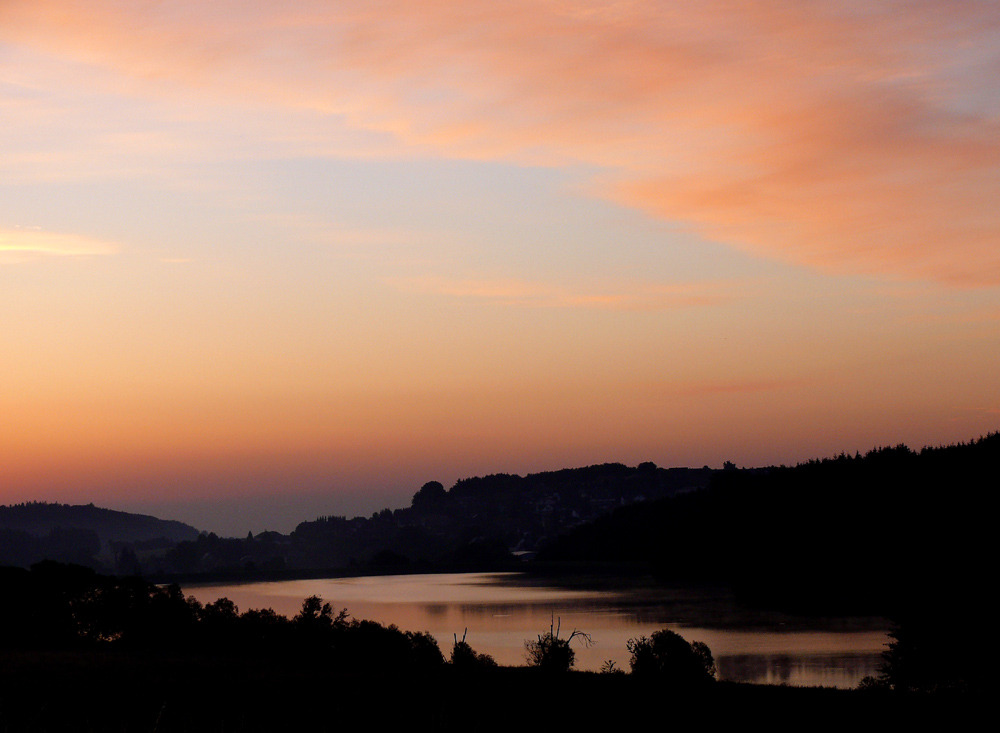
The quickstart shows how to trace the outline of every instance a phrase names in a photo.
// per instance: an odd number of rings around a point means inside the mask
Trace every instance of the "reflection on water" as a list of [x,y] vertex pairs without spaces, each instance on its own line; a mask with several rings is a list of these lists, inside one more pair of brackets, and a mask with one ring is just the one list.
[[289,617],[297,613],[304,598],[317,594],[337,608],[346,607],[352,616],[433,634],[447,657],[455,634],[460,636],[468,629],[467,640],[477,652],[491,654],[500,664],[524,664],[524,641],[547,631],[554,616],[561,620],[564,637],[577,628],[590,634],[596,643],[590,648],[576,647],[578,669],[598,670],[606,660],[614,660],[620,668],[628,669],[627,639],[668,627],[690,640],[704,641],[713,650],[721,678],[758,683],[855,687],[863,676],[876,673],[887,637],[882,619],[811,620],[741,609],[726,590],[655,587],[634,583],[626,587],[559,587],[516,573],[388,576],[191,587],[186,590],[205,604],[227,596],[243,610],[268,607]]
[[879,654],[861,653],[846,654],[743,654],[720,656],[716,660],[720,675],[723,679],[770,684],[803,684],[798,680],[809,679],[809,684],[835,687],[854,687],[862,677],[879,673]]

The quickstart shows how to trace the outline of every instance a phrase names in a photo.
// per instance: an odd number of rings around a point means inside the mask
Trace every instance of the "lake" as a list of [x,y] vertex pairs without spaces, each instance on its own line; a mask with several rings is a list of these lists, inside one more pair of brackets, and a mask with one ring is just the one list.
[[524,642],[548,631],[551,623],[561,624],[561,639],[578,629],[590,635],[594,643],[588,647],[574,640],[577,669],[598,670],[607,659],[628,672],[627,639],[670,627],[689,641],[705,641],[715,656],[720,678],[737,681],[804,686],[855,687],[863,676],[876,674],[887,639],[887,622],[875,618],[809,619],[742,609],[725,589],[665,588],[636,581],[598,582],[579,580],[567,585],[515,573],[453,574],[380,576],[187,587],[184,591],[205,604],[227,596],[243,611],[253,608],[270,608],[290,617],[298,612],[305,597],[318,595],[338,609],[346,608],[352,617],[370,619],[406,630],[431,632],[447,658],[455,636],[462,637],[478,652],[491,654],[501,665],[525,664]]

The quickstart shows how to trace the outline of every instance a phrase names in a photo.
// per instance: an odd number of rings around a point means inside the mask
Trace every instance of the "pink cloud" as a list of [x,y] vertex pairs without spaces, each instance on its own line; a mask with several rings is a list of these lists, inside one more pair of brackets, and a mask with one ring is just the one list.
[[[1000,11],[994,3],[743,2],[726,0],[687,3],[605,2],[421,2],[171,3],[160,4],[42,0],[0,6],[0,40],[35,47],[113,69],[136,81],[133,94],[168,94],[178,86],[209,101],[300,109],[394,136],[403,152],[545,165],[580,164],[605,169],[593,191],[750,252],[831,271],[937,281],[963,287],[1000,285],[1000,128],[995,60]],[[287,130],[287,137],[316,142],[318,127]]]

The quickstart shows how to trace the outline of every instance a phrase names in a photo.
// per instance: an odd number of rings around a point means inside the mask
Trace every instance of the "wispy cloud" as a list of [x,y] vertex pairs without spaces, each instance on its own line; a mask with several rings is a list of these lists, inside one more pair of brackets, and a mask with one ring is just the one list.
[[995,68],[1000,9],[995,3],[822,1],[582,2],[539,3],[526,0],[388,2],[303,0],[280,4],[227,1],[157,5],[96,0],[83,5],[67,0],[41,0],[0,5],[0,39],[115,70],[134,81],[134,94],[164,95],[179,86],[222,104],[254,104],[302,112],[280,134],[302,149],[344,151],[343,146],[323,146],[324,132],[342,124],[391,135],[402,152],[547,165],[582,163],[608,171],[594,187],[600,194],[757,254],[830,270],[939,281],[960,287],[1000,285],[1000,120],[996,112],[1000,94]]
[[33,256],[76,256],[105,255],[117,252],[119,248],[112,243],[79,235],[48,232],[35,227],[19,228],[0,229],[0,258],[8,262],[27,258]]
[[607,310],[650,311],[717,305],[745,296],[745,286],[732,283],[684,283],[669,285],[646,283],[632,283],[627,286],[613,285],[570,286],[547,282],[510,279],[451,279],[439,277],[392,278],[388,282],[401,289],[499,305],[530,308],[581,308]]

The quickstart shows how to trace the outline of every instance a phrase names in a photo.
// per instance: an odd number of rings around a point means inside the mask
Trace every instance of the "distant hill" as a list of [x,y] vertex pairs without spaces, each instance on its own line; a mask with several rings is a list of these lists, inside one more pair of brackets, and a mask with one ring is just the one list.
[[634,467],[611,463],[525,475],[501,474],[461,479],[448,490],[438,481],[429,481],[415,493],[410,507],[377,511],[370,517],[326,516],[300,523],[289,536],[271,532],[244,538],[220,538],[210,533],[180,544],[153,562],[143,561],[143,571],[154,573],[249,575],[262,572],[345,569],[353,572],[426,571],[460,569],[480,570],[518,567],[540,547],[566,530],[592,520],[620,506],[693,492],[707,487],[715,470],[708,468],[660,468],[649,462]]
[[9,506],[0,506],[0,529],[22,530],[36,536],[46,535],[56,527],[94,530],[102,544],[112,541],[119,542],[133,542],[165,538],[175,542],[196,539],[200,532],[191,526],[176,520],[164,520],[148,515],[135,514],[97,507],[93,504],[75,505],[41,502],[30,502]]
[[0,506],[0,565],[26,566],[44,559],[72,562],[99,568],[114,567],[117,546],[149,543],[165,546],[196,539],[199,535],[199,530],[181,522],[101,508],[92,505],[75,505],[41,502],[29,502],[10,506]]
[[437,481],[428,482],[414,495],[411,508],[378,511],[370,518],[323,517],[311,522],[303,522],[292,532],[288,564],[294,567],[336,567],[350,564],[405,565],[411,563],[486,566],[512,560],[510,552],[520,552],[528,556],[555,536],[594,519],[618,507],[694,491],[708,486],[714,471],[709,468],[660,468],[649,462],[634,467],[611,463],[518,476],[512,473],[461,479],[448,491]]

